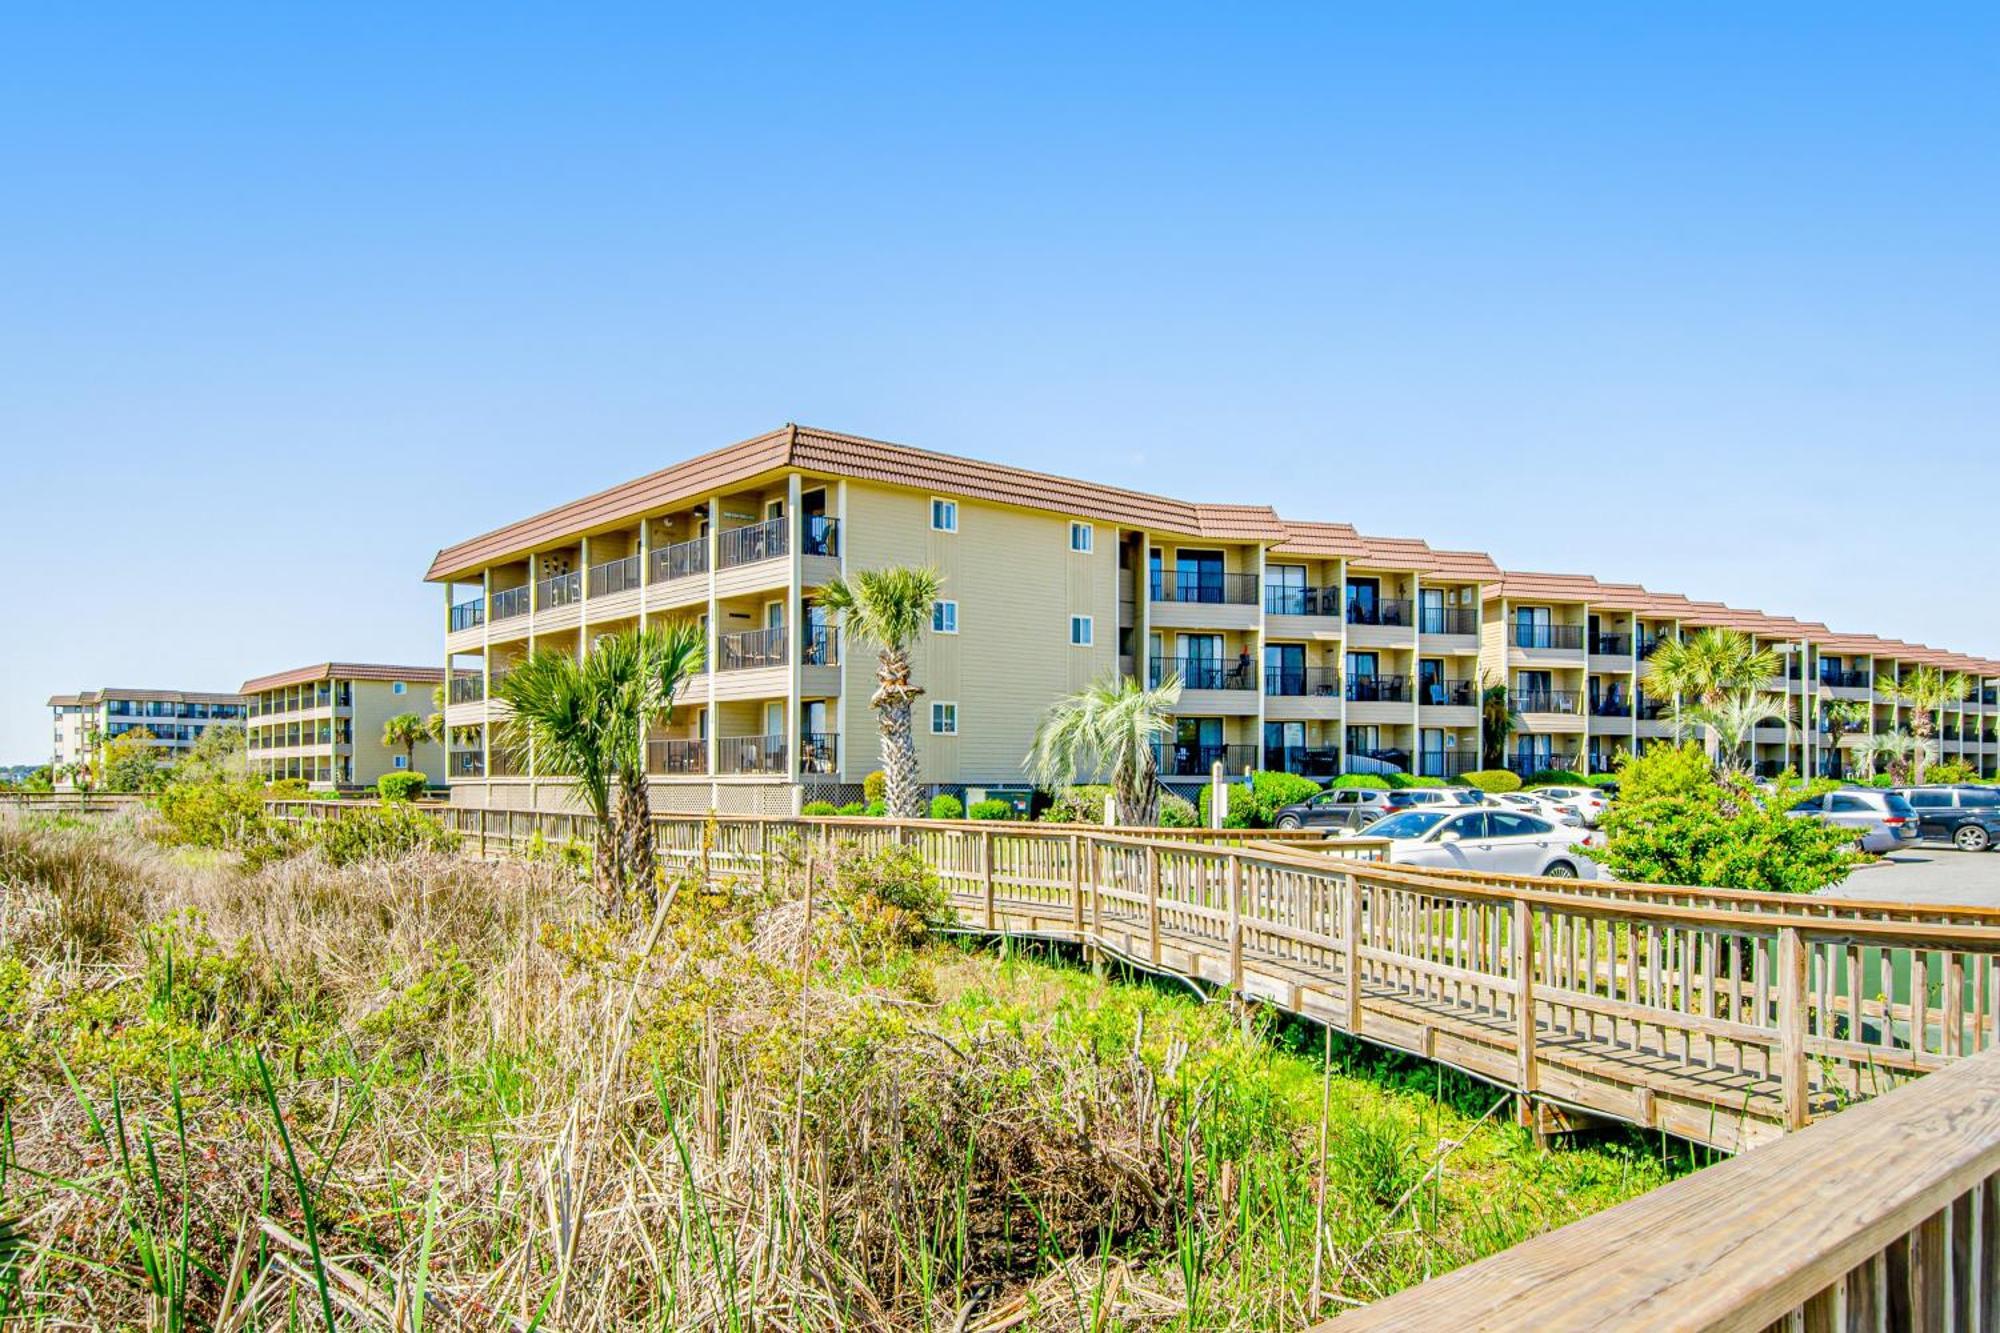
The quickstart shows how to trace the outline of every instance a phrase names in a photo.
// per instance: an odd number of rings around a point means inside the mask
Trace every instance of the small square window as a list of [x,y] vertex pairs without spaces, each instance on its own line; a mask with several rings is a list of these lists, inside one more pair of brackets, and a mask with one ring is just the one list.
[[407,756],[401,755],[397,755],[393,757],[393,766],[398,770],[406,769],[408,765],[408,761]]
[[1070,536],[1069,541],[1071,552],[1091,554],[1094,548],[1094,526],[1088,522],[1072,521],[1069,527]]
[[936,531],[955,533],[958,529],[958,502],[934,497],[931,502],[931,526]]
[[931,732],[937,735],[956,735],[958,731],[957,703],[934,702],[931,707]]
[[956,634],[958,630],[958,607],[956,601],[938,600],[933,603],[932,627],[934,632],[946,634]]
[[1071,616],[1070,621],[1070,643],[1074,646],[1092,646],[1094,639],[1094,619],[1089,616]]
[[402,681],[395,681],[392,685],[392,693],[399,696],[405,694],[407,689],[406,683]]

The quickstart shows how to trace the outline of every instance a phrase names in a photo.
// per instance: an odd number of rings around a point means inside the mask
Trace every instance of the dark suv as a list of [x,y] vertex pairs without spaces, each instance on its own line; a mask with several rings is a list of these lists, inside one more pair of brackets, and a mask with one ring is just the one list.
[[1969,785],[1912,787],[1896,789],[1909,803],[1918,818],[1921,839],[1948,842],[1962,851],[1975,852],[1990,850],[2000,841],[2000,788]]

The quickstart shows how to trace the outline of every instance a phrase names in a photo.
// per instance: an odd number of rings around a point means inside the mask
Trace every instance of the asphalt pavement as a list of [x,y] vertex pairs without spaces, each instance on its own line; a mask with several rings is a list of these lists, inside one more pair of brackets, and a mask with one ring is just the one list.
[[1976,906],[2000,908],[2000,850],[1966,854],[1943,846],[1920,845],[1917,849],[1895,852],[1877,863],[1855,870],[1844,883],[1822,892],[1826,896],[1925,904]]

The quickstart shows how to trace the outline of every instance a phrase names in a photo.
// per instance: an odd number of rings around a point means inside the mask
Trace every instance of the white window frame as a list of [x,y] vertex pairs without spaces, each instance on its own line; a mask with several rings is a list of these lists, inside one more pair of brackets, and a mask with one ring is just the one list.
[[1070,524],[1069,548],[1072,553],[1087,554],[1094,554],[1094,525],[1088,522],[1072,520]]
[[[933,701],[931,707],[931,734],[939,736],[955,736],[959,734],[958,705],[955,701]],[[949,710],[948,726],[940,725],[945,719],[945,710]]]
[[397,770],[405,770],[408,766],[407,756],[399,754],[392,757],[393,767]]
[[[1070,620],[1070,643],[1072,647],[1090,648],[1094,646],[1094,617],[1087,615],[1071,615]],[[1078,637],[1080,629],[1083,637]]]
[[934,496],[930,500],[930,522],[932,530],[954,534],[959,531],[958,516],[958,501]]
[[394,681],[392,684],[392,693],[399,696],[407,693],[407,684],[403,681]]
[[934,633],[954,635],[958,634],[958,602],[950,599],[935,599],[932,608],[932,629]]

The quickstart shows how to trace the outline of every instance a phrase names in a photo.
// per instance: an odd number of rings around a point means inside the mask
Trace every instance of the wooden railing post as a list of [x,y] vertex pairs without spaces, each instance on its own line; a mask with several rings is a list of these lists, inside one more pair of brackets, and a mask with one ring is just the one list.
[[487,834],[488,830],[488,809],[482,805],[478,812],[478,831],[479,853],[483,860],[488,854]]
[[1083,899],[1084,879],[1082,859],[1083,853],[1082,839],[1077,833],[1070,833],[1068,837],[1068,849],[1070,872],[1070,897],[1071,919],[1073,933],[1079,940],[1083,937],[1084,911]]
[[1526,900],[1514,899],[1511,913],[1511,960],[1515,988],[1518,1091],[1526,1098],[1537,1092],[1535,999],[1534,994],[1534,937],[1532,911]]
[[769,828],[768,818],[760,814],[756,826],[756,854],[759,871],[760,892],[769,892],[769,855],[768,850]]
[[1225,853],[1227,860],[1229,982],[1233,996],[1240,1001],[1244,988],[1243,951],[1243,868],[1240,850],[1232,849]]
[[981,831],[980,850],[985,930],[992,931],[996,926],[995,885],[994,876],[993,834],[990,829]]
[[1149,949],[1149,960],[1156,969],[1161,960],[1160,923],[1160,899],[1161,877],[1158,853],[1156,846],[1149,845],[1146,849],[1146,883]]
[[1806,1022],[1805,998],[1807,982],[1807,956],[1797,927],[1788,925],[1780,928],[1778,944],[1779,1028],[1779,1055],[1784,1118],[1787,1129],[1802,1129],[1810,1119],[1807,1079]]
[[1341,942],[1345,952],[1345,1030],[1351,1035],[1360,1035],[1362,1028],[1362,961],[1360,953],[1361,941],[1361,884],[1351,871],[1344,876],[1344,900],[1342,906]]

